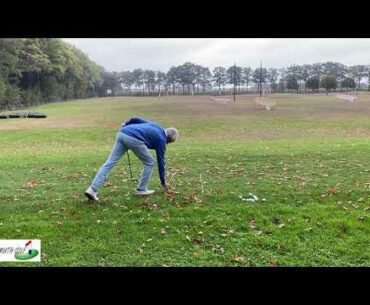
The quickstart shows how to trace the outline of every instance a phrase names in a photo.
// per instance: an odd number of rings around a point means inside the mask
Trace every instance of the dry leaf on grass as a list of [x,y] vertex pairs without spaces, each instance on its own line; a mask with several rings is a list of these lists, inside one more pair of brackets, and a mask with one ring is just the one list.
[[193,255],[194,258],[201,258],[201,253],[197,252],[194,252]]
[[73,199],[76,200],[80,198],[81,194],[79,193],[74,193],[72,196]]
[[244,258],[241,256],[235,255],[237,256],[232,257],[230,260],[230,262],[233,262],[238,263],[243,262]]
[[272,261],[269,262],[269,267],[277,267],[277,262],[272,260]]
[[39,183],[39,181],[35,179],[33,180],[32,180],[23,185],[23,188],[32,188],[38,185]]

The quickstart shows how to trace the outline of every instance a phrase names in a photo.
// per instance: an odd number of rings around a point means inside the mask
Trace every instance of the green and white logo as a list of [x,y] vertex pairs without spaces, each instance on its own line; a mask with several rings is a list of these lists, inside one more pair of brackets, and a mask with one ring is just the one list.
[[41,262],[41,244],[40,240],[0,240],[0,262],[15,262],[13,261],[22,262]]

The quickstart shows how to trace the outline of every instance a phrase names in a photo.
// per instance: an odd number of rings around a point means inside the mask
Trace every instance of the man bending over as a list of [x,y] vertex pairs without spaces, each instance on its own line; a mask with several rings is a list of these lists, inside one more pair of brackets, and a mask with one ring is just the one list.
[[151,177],[155,161],[148,149],[152,149],[156,151],[157,161],[160,180],[164,189],[167,190],[169,186],[166,182],[165,153],[167,144],[177,141],[179,135],[177,129],[173,128],[164,129],[156,123],[139,118],[132,118],[124,123],[117,134],[114,146],[110,155],[105,163],[99,170],[96,176],[90,186],[85,192],[85,194],[89,200],[98,201],[97,193],[102,184],[107,180],[109,174],[126,151],[130,150],[143,162],[143,168],[140,181],[136,190],[136,194],[140,196],[153,194],[154,190],[148,190],[148,184]]

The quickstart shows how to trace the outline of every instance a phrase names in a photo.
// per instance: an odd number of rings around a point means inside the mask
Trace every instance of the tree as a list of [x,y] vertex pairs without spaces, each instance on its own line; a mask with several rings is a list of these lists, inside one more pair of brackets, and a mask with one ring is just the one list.
[[287,89],[292,90],[297,90],[297,94],[298,92],[298,87],[299,89],[297,78],[295,75],[289,74],[289,76],[288,74],[286,78],[287,84]]
[[199,90],[199,86],[201,83],[202,73],[203,67],[200,65],[194,65],[193,69],[194,71],[195,76],[194,80],[196,85],[196,91],[198,95]]
[[128,71],[124,71],[120,73],[120,77],[119,77],[121,85],[122,83],[126,89],[127,90],[131,90],[131,87],[135,82],[132,72]]
[[21,98],[20,91],[18,87],[18,84],[22,74],[19,63],[20,52],[22,48],[23,44],[23,40],[17,39],[0,39],[0,80],[2,84],[1,87],[1,104],[12,107],[20,104]]
[[209,86],[211,86],[212,75],[208,67],[202,67],[200,73],[200,78],[199,76],[200,83],[202,87],[203,95],[205,94],[205,88]]
[[83,98],[88,96],[89,91],[96,91],[96,87],[97,87],[103,83],[102,76],[105,70],[90,61],[86,54],[85,54],[75,47],[65,43],[63,43],[64,46],[63,51],[63,55],[66,60],[66,69],[63,77],[62,86],[64,94],[64,98],[68,99],[71,98]]
[[346,88],[347,90],[350,89],[354,90],[356,86],[355,80],[354,82],[353,78],[348,77],[346,78],[345,79],[341,81],[341,86],[342,88]]
[[286,86],[286,80],[284,78],[280,78],[279,80],[278,89],[280,92],[285,92]]
[[89,96],[95,96],[100,90],[103,83],[103,69],[88,58],[88,56],[75,47],[56,38],[26,39],[0,39],[0,78],[5,88],[5,99],[7,105],[12,106],[22,103],[31,106],[29,105],[47,100],[58,100],[67,98],[79,98]]
[[166,75],[166,81],[168,85],[172,86],[172,89],[174,95],[175,93],[175,87],[179,79],[178,72],[178,67],[172,66],[169,70]]
[[236,88],[237,87],[239,86],[239,90],[240,92],[240,85],[242,77],[242,68],[238,66],[234,66],[234,65],[230,67],[229,67],[226,72],[227,74],[227,82],[230,84],[235,84]]
[[367,72],[368,84],[368,91],[370,91],[370,65],[367,65],[365,71],[366,74]]
[[310,72],[311,66],[309,65],[301,65],[299,71],[300,77],[299,77],[303,82],[303,83],[305,86],[305,94],[306,92],[306,83],[310,76]]
[[182,65],[178,67],[177,66],[177,71],[178,79],[183,89],[183,94],[184,92],[185,86],[187,86],[187,92],[189,95],[190,91],[190,86],[192,86],[194,91],[195,86],[196,72],[195,66],[192,62],[187,62]]
[[[291,82],[292,82],[294,78],[297,82],[297,84],[298,88],[296,89],[298,94],[298,90],[300,87],[300,81],[303,80],[302,69],[302,67],[298,65],[291,65],[293,66],[289,66],[286,70],[286,74],[292,77],[289,78]],[[288,90],[289,88],[289,86],[288,85]],[[290,88],[290,89],[294,89],[292,88]],[[293,86],[293,83],[292,84]],[[295,86],[294,88],[295,89]]]
[[271,68],[267,70],[267,72],[266,77],[270,85],[272,90],[276,90],[277,88],[276,82],[278,78],[279,74],[278,75],[278,70],[274,68]]
[[134,69],[132,72],[132,77],[135,85],[140,91],[140,89],[143,84],[143,70],[141,69]]
[[320,89],[319,88],[320,82],[318,77],[312,77],[308,79],[307,79],[305,83],[305,89],[307,88],[312,90],[312,91]]
[[50,72],[55,76],[57,80],[62,80],[63,76],[66,71],[66,59],[63,52],[63,48],[65,48],[61,39],[52,38],[50,39],[40,39],[41,48],[46,55],[50,61],[51,70]]
[[252,79],[254,83],[258,84],[259,89],[259,93],[260,91],[262,94],[262,84],[264,84],[266,82],[267,72],[266,68],[258,68],[254,70],[253,74]]
[[337,84],[335,76],[324,76],[321,81],[321,86],[326,89],[326,93],[330,92],[331,89],[335,89],[337,86]]
[[151,70],[145,70],[143,73],[143,83],[147,86],[149,94],[152,92],[150,91],[154,91],[154,87],[156,82],[156,76],[155,71]]
[[103,89],[104,94],[107,93],[107,90],[110,90],[112,95],[116,94],[115,93],[115,89],[120,85],[120,77],[118,73],[114,72],[110,72],[104,71],[103,74],[103,83],[101,87],[102,91]]
[[19,62],[20,54],[23,44],[23,40],[19,39],[0,39],[0,74],[2,78],[5,83],[15,84],[18,83],[19,79],[22,75]]
[[335,62],[326,62],[321,64],[322,68],[323,75],[329,76],[333,76],[336,80],[337,82],[341,83],[341,80],[343,80],[347,71],[347,67],[345,65]]
[[311,68],[310,72],[310,76],[313,77],[315,77],[319,79],[320,82],[321,80],[321,79],[323,72],[323,68],[321,63],[313,63],[315,64],[311,65],[310,70]]
[[310,73],[312,78],[312,76],[314,76],[318,78],[320,80],[323,73],[323,68],[321,63],[315,63],[310,67],[311,69]]
[[166,74],[160,71],[157,71],[155,77],[155,82],[158,87],[158,92],[162,92],[161,91],[162,86],[164,86],[166,81]]
[[360,89],[361,79],[367,76],[366,70],[364,65],[356,65],[354,66],[349,67],[349,73],[357,82],[358,89]]
[[278,88],[280,92],[285,92],[286,86],[287,69],[285,68],[280,68],[279,70],[278,68],[279,79],[279,83]]
[[246,83],[246,90],[248,93],[248,88],[250,81],[251,83],[253,71],[251,67],[246,67],[242,69],[242,80],[245,85]]
[[37,102],[41,95],[40,81],[40,77],[41,73],[46,73],[51,71],[51,63],[47,55],[43,51],[40,43],[40,39],[24,39],[21,49],[19,53],[19,66],[22,72],[22,77],[19,85],[23,91],[22,92],[22,96],[25,103],[29,106]]
[[221,93],[221,85],[224,85],[227,81],[227,76],[226,69],[223,67],[218,66],[213,69],[213,80],[215,84],[219,87],[219,96]]
[[1,79],[0,80],[0,110],[1,112],[1,108],[6,104],[6,86],[5,82]]

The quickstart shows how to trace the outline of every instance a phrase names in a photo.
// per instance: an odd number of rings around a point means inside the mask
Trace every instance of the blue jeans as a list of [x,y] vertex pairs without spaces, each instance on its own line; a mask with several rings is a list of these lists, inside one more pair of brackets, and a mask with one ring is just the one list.
[[143,162],[144,166],[143,171],[142,169],[141,179],[137,187],[137,190],[146,190],[148,184],[151,177],[155,161],[149,150],[143,142],[127,135],[121,132],[118,132],[116,138],[114,146],[110,155],[107,160],[104,164],[99,170],[91,185],[92,189],[97,192],[101,186],[107,179],[109,174],[117,163],[126,152],[130,150]]

